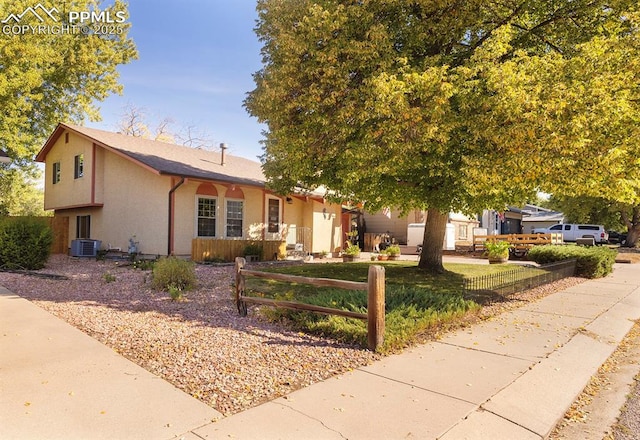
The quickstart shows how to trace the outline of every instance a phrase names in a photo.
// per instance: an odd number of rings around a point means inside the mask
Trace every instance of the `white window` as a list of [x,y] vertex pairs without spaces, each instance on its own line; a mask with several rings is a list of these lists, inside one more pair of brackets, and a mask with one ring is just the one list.
[[75,179],[82,178],[84,175],[84,158],[83,154],[79,154],[81,155],[76,155],[74,159],[74,177]]
[[52,175],[53,179],[51,183],[56,184],[61,181],[61,166],[60,162],[56,162],[54,163],[53,164],[53,170]]
[[197,218],[197,237],[216,237],[216,217],[217,199],[210,197],[198,197]]
[[243,235],[243,208],[244,202],[240,200],[227,200],[226,205],[226,237],[233,238],[241,238]]
[[468,236],[467,233],[468,230],[467,225],[459,225],[458,227],[458,231],[459,239],[464,240],[466,240]]

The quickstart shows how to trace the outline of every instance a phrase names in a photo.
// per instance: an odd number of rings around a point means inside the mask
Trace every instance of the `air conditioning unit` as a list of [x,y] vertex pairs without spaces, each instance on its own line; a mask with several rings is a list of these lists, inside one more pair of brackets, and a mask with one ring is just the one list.
[[77,239],[71,241],[71,257],[96,257],[97,253],[100,248],[101,244],[101,240],[83,239]]

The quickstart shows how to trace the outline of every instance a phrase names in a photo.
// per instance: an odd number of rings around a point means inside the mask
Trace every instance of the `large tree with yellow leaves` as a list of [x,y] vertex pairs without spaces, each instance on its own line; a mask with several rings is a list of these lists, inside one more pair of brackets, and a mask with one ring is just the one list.
[[[0,62],[0,149],[7,152],[12,160],[12,165],[0,164],[0,213],[12,213],[20,203],[21,191],[37,173],[33,161],[35,155],[57,123],[62,121],[79,123],[86,119],[95,120],[100,119],[96,102],[101,101],[113,93],[121,93],[122,87],[118,82],[117,67],[138,57],[135,46],[128,34],[130,25],[126,20],[111,26],[78,28],[70,27],[68,10],[98,13],[101,9],[101,0],[84,0],[71,2],[45,1],[9,0],[0,2]],[[127,17],[127,6],[123,1],[117,0],[102,10],[113,18]],[[105,33],[96,34],[96,29]]]
[[630,199],[639,197],[638,184],[638,25],[635,1],[565,0],[493,0],[371,0],[349,1],[259,0],[257,32],[263,43],[263,69],[255,74],[256,88],[245,101],[249,112],[267,125],[263,161],[272,188],[285,193],[296,187],[329,187],[336,199],[364,202],[369,210],[391,205],[407,209],[429,209],[420,267],[438,272],[443,270],[441,251],[448,211],[477,212],[484,208],[500,209],[533,198],[537,190],[587,192],[601,192]]

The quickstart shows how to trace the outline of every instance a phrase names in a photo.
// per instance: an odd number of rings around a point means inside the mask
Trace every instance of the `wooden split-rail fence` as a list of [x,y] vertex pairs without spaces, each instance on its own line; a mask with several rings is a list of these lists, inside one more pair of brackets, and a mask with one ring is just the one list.
[[558,244],[563,244],[563,237],[562,233],[546,233],[544,234],[513,234],[491,235],[478,235],[474,236],[473,245],[474,252],[480,249],[484,249],[484,243],[492,241],[505,241],[509,242],[513,251],[520,254],[526,254],[528,250],[537,245]]
[[[367,282],[359,282],[320,278],[313,278],[245,269],[246,262],[245,258],[237,257],[235,261],[235,300],[239,313],[245,317],[247,313],[247,304],[256,304],[295,310],[309,311],[329,315],[334,315],[348,317],[367,321],[367,329],[368,349],[375,350],[380,347],[384,341],[385,321],[385,271],[382,266],[370,265]],[[259,297],[245,296],[245,280],[246,276],[251,276],[266,279],[324,287],[332,287],[350,290],[360,290],[368,292],[367,313],[361,313],[291,301],[285,301]]]

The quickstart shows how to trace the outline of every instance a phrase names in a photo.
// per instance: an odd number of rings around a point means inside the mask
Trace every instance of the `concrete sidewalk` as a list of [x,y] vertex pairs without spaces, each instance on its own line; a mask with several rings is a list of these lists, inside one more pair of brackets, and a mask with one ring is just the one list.
[[450,334],[439,341],[416,347],[349,373],[313,385],[225,419],[210,408],[122,358],[94,340],[28,302],[6,292],[0,294],[0,382],[0,438],[74,438],[199,439],[431,439],[539,439],[545,437],[640,316],[640,269],[633,265],[616,265],[614,274],[604,279],[589,281],[557,293],[483,323]]
[[68,439],[170,439],[182,433],[207,424],[222,414],[126,359],[79,330],[0,286],[0,439]]

